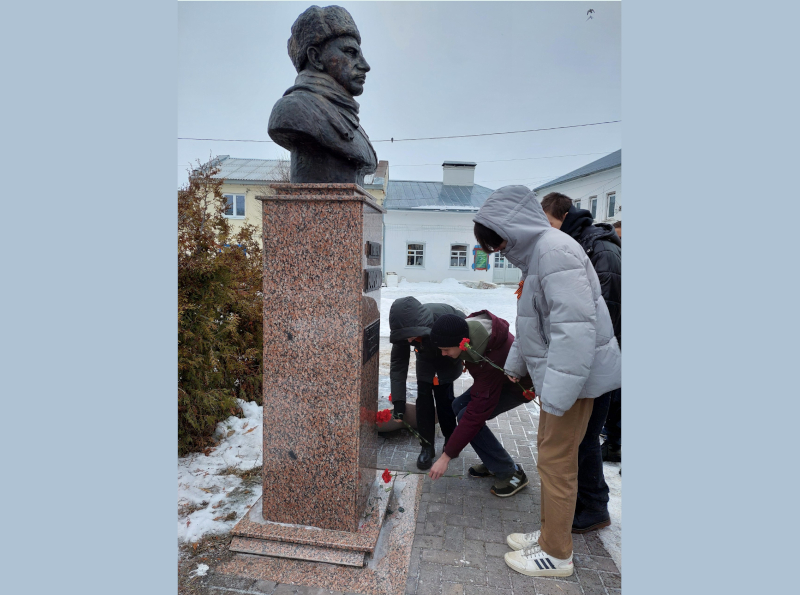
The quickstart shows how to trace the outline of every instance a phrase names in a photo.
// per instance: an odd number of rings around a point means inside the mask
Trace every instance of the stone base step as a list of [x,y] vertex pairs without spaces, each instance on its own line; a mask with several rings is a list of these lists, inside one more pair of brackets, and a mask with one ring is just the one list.
[[256,555],[276,557],[359,567],[363,567],[365,562],[365,553],[332,548],[321,547],[240,537],[234,537],[229,547],[231,551]]

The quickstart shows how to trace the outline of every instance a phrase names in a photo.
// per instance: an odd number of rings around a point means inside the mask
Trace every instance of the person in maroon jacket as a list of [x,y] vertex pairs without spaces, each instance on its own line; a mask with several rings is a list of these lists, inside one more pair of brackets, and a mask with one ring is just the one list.
[[[432,480],[440,478],[446,471],[450,460],[457,457],[466,444],[470,443],[483,463],[468,470],[471,477],[497,477],[490,493],[500,497],[512,496],[528,484],[528,479],[521,466],[517,465],[484,422],[500,414],[528,402],[519,386],[511,382],[502,371],[483,361],[471,352],[476,352],[502,368],[515,337],[509,331],[509,323],[485,310],[469,315],[466,320],[454,315],[443,315],[433,325],[429,339],[446,356],[463,360],[467,370],[474,379],[473,385],[452,403],[458,423],[439,458],[428,473]],[[471,351],[462,351],[459,346],[464,338],[469,338]],[[521,380],[522,386],[532,386],[531,378],[527,377]]]

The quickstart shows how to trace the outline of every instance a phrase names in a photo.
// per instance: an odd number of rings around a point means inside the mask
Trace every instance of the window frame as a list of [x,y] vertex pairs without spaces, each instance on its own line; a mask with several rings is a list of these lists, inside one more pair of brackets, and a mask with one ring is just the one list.
[[598,195],[597,197],[596,195],[589,198],[589,210],[592,215],[592,220],[597,220]]
[[[616,191],[613,191],[606,194],[606,219],[611,219],[615,217],[616,207]],[[612,207],[611,202],[612,198],[614,202]]]
[[[459,242],[450,244],[449,261],[449,269],[464,270],[468,269],[469,266],[468,257],[470,250],[470,243],[464,242]],[[453,265],[452,263],[454,248],[456,246],[463,247],[465,250],[457,252],[463,252],[464,265]],[[462,258],[460,255],[454,258]]]
[[[418,241],[410,241],[406,240],[406,253],[405,255],[406,259],[405,268],[414,269],[425,269],[426,249],[426,242]],[[418,245],[422,246],[422,249],[418,251],[421,252],[422,264],[408,264],[409,252],[409,245]],[[415,260],[417,256],[415,253]],[[417,252],[416,248],[414,252]]]
[[509,261],[499,252],[495,252],[494,267],[500,269],[512,269],[517,268]]
[[581,201],[581,199],[575,199],[577,200],[573,200],[573,205],[576,209],[580,209]]
[[[246,194],[232,193],[224,193],[223,196],[226,200],[226,209],[227,207],[227,201],[228,197],[232,197],[233,199],[232,207],[233,213],[229,215],[223,211],[223,217],[229,219],[242,220],[246,218],[247,209],[246,208]],[[241,203],[243,214],[239,215],[236,214],[237,208],[236,202],[237,197],[242,197],[242,203]]]

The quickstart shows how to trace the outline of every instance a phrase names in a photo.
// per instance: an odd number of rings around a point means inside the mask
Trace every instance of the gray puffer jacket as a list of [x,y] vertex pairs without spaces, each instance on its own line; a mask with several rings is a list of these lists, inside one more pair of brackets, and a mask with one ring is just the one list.
[[507,186],[496,190],[486,201],[473,220],[493,230],[508,242],[503,252],[506,259],[521,269],[524,281],[522,294],[517,305],[516,337],[504,366],[509,375],[520,377],[529,371],[545,411],[561,417],[580,398],[594,398],[621,387],[621,354],[596,272],[582,247],[572,238],[551,227],[534,193],[524,186]]

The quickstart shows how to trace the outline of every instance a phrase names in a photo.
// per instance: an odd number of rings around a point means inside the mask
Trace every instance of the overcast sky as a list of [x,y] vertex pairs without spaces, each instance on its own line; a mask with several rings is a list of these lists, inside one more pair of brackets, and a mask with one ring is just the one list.
[[[477,161],[475,182],[493,189],[510,184],[536,186],[621,148],[621,123],[562,130],[459,139],[394,142],[374,142],[381,140],[513,131],[621,120],[621,4],[617,2],[340,2],[352,15],[362,36],[362,51],[370,66],[364,92],[359,98],[361,123],[374,144],[379,159],[390,161],[390,179],[441,181],[443,160]],[[313,2],[178,2],[178,137],[268,140],[267,125],[272,106],[293,83],[296,75],[285,48],[293,21]],[[178,140],[178,185],[186,181],[186,164],[224,154],[239,158],[274,159],[286,152],[276,144]],[[587,20],[588,9],[594,9],[593,19]]]

